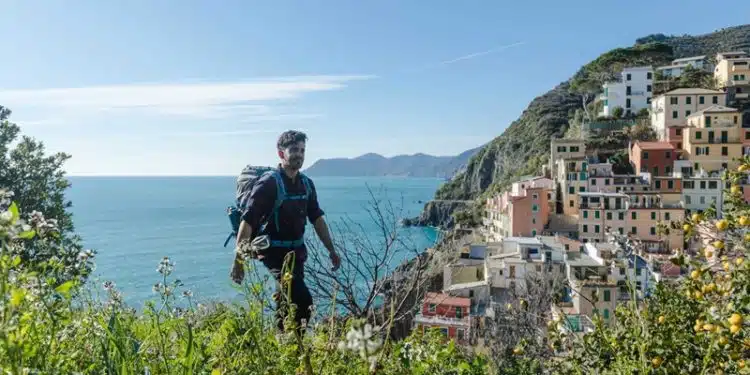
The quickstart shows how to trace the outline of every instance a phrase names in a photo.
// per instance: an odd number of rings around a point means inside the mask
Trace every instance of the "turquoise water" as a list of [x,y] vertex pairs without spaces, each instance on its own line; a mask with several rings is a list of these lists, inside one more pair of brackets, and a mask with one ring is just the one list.
[[[234,191],[234,177],[71,177],[72,188],[68,191],[77,232],[83,237],[85,247],[97,250],[95,280],[113,280],[130,306],[139,308],[146,299],[154,297],[151,287],[161,279],[155,269],[163,256],[169,256],[175,263],[175,274],[198,300],[232,300],[239,297],[228,276],[233,257],[233,246],[222,247],[229,230],[229,223],[224,210],[232,202]],[[318,178],[314,179],[321,204],[330,225],[335,227],[344,218],[360,225],[370,240],[377,241],[379,231],[365,207],[373,201],[367,186],[381,204],[389,200],[401,218],[418,215],[425,201],[430,199],[442,181],[438,179],[396,178]],[[430,246],[436,238],[435,230],[427,228],[402,228],[402,235],[421,249]],[[312,226],[308,225],[307,234],[315,236]],[[393,263],[398,263],[403,259],[394,259]]]

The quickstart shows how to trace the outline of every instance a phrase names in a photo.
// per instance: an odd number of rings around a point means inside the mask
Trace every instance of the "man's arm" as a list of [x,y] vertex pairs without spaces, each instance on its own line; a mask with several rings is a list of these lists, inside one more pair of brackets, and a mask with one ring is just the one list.
[[308,219],[314,226],[316,234],[329,252],[329,255],[331,259],[334,271],[340,266],[340,259],[334,247],[327,224],[324,218],[324,213],[320,207],[318,202],[316,190],[312,180],[307,179],[310,185],[311,195],[308,201]]

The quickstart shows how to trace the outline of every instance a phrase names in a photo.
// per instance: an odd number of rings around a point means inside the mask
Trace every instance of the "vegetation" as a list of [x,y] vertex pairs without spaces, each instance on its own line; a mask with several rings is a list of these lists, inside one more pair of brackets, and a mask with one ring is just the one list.
[[81,262],[78,255],[83,253],[79,237],[75,236],[72,215],[68,210],[72,203],[65,200],[64,192],[71,185],[64,176],[63,165],[71,156],[61,153],[46,156],[44,144],[26,136],[19,137],[21,128],[8,120],[12,111],[0,105],[0,187],[16,193],[15,200],[20,210],[35,215],[35,220],[45,219],[57,228],[57,235],[34,239],[25,243],[23,252],[19,254],[25,266],[35,267],[53,259],[59,261],[61,267],[53,268],[35,268],[29,270],[60,280],[76,277],[80,281],[85,280],[91,270],[94,251],[89,250],[85,252],[86,262]]
[[717,89],[718,83],[712,72],[708,72],[704,70],[698,69],[691,66],[686,66],[679,77],[664,77],[661,73],[657,74],[654,86],[654,95],[659,95],[669,91],[681,88],[694,88]]

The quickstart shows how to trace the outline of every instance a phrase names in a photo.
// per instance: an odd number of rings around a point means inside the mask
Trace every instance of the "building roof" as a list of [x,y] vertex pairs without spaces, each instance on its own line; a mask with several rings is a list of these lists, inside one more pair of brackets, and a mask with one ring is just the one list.
[[585,253],[568,253],[567,263],[573,267],[593,267],[604,266],[600,262]]
[[617,193],[597,192],[579,192],[578,195],[582,197],[616,197],[627,198],[627,195],[623,193]]
[[688,66],[690,66],[690,64],[684,63],[682,64],[677,64],[662,66],[656,68],[656,70],[666,70],[680,68],[684,68]]
[[509,242],[514,242],[519,244],[528,245],[542,245],[542,243],[538,238],[534,237],[507,237],[503,240]]
[[455,306],[470,307],[471,302],[469,298],[451,296],[445,293],[440,293],[428,292],[425,296],[424,303],[440,304],[444,305]]
[[683,95],[704,94],[725,94],[721,91],[701,88],[678,88],[680,89],[671,90],[663,95]]
[[673,63],[677,63],[682,62],[697,60],[702,60],[706,58],[706,55],[699,55],[701,56],[696,56],[681,58],[673,60]]
[[480,287],[487,286],[488,284],[486,280],[481,280],[481,281],[461,283],[454,284],[445,289],[445,291],[451,292],[452,291],[457,291],[466,289],[470,289]]
[[702,110],[696,112],[688,116],[688,118],[693,117],[699,117],[706,113],[735,113],[739,112],[738,109],[719,105],[713,105]]
[[646,142],[636,141],[636,145],[643,150],[671,150],[675,149],[674,145],[668,142]]
[[648,264],[647,261],[640,256],[635,254],[628,256],[628,262],[629,268],[633,268],[640,269],[644,269],[648,268]]
[[623,72],[630,71],[648,71],[654,69],[650,66],[640,66],[638,67],[631,67],[625,68],[624,67]]

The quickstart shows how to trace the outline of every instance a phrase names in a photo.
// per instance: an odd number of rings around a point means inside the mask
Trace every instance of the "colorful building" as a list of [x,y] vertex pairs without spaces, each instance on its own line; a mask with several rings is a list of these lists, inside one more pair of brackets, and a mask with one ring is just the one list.
[[579,194],[579,239],[584,242],[602,242],[606,240],[606,233],[609,230],[623,234],[626,229],[626,216],[628,208],[627,204],[629,200],[628,195],[621,193],[597,193],[588,192]]
[[656,97],[651,101],[651,125],[654,129],[660,141],[666,141],[668,137],[668,128],[676,126],[678,127],[686,125],[687,117],[694,113],[714,105],[726,105],[726,94],[722,91],[699,88],[680,88]]
[[670,253],[675,248],[684,249],[683,241],[684,237],[682,230],[670,230],[669,235],[661,234],[658,226],[662,224],[668,226],[672,222],[679,222],[685,219],[685,210],[680,193],[642,192],[629,193],[628,212],[626,216],[627,222],[628,234],[641,240],[647,252],[664,253]]
[[488,199],[486,207],[487,216],[490,224],[488,240],[493,241],[500,241],[503,237],[514,236],[532,236],[541,235],[549,219],[550,211],[554,206],[550,201],[554,193],[554,181],[544,177],[536,177],[514,182],[510,190],[492,198]]
[[439,328],[447,337],[455,340],[456,342],[464,344],[468,343],[471,336],[470,298],[457,297],[442,293],[436,293],[430,292],[424,297],[421,312],[415,316],[413,321],[415,328],[423,330],[434,328]]
[[636,141],[629,150],[629,157],[634,169],[636,173],[643,172],[647,172],[654,176],[668,176],[672,175],[674,162],[678,158],[678,154],[672,143],[666,142],[644,142]]
[[744,132],[741,128],[741,115],[737,109],[715,105],[691,114],[687,119],[687,126],[683,133],[683,156],[692,163],[694,173],[703,170],[707,172],[717,172],[729,168],[736,168],[738,164],[737,159],[741,158],[743,153],[743,142]]
[[[737,52],[719,53],[716,57],[717,62],[714,71],[714,75],[720,87],[726,90],[727,94],[727,105],[738,105],[739,102],[748,100],[750,93],[750,56],[746,52],[738,51]],[[750,119],[745,118],[745,125],[750,125]]]

